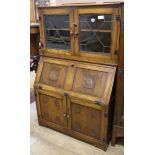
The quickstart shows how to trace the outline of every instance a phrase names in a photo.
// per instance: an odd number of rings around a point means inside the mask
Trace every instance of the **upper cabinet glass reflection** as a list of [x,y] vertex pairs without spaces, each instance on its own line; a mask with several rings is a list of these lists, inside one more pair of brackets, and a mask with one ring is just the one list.
[[89,52],[105,54],[109,54],[111,51],[111,40],[112,22],[112,15],[110,14],[81,14],[79,18],[80,26],[80,51],[83,52]]
[[44,16],[45,28],[45,36],[46,48],[50,48],[61,49],[65,50],[66,49],[70,49],[70,30],[69,15],[46,15]]

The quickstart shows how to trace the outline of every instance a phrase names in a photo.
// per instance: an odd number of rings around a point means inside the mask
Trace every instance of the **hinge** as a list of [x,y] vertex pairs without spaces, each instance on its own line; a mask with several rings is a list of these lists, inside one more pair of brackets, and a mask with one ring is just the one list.
[[124,74],[124,69],[118,69],[117,73],[118,71],[118,76],[123,76]]
[[96,102],[95,103],[99,105],[103,105],[103,100],[99,99],[94,101]]
[[119,22],[120,22],[120,18],[121,20],[120,15],[116,15],[116,21]]
[[66,92],[64,92],[64,96],[68,96],[70,95]]

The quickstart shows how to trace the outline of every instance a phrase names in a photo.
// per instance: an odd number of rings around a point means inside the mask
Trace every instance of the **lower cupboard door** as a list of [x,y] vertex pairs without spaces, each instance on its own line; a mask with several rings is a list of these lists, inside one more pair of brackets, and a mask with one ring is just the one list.
[[43,125],[46,125],[52,128],[59,129],[66,127],[67,127],[67,121],[64,116],[65,110],[65,99],[59,95],[58,94],[53,95],[45,93],[39,92],[39,100],[40,110],[41,120]]
[[70,102],[70,108],[71,116],[69,120],[69,127],[72,134],[89,142],[93,142],[102,140],[102,139],[104,135],[104,127],[103,120],[104,122],[102,115],[103,117],[103,111],[99,108],[89,107],[85,105],[79,104],[74,102]]

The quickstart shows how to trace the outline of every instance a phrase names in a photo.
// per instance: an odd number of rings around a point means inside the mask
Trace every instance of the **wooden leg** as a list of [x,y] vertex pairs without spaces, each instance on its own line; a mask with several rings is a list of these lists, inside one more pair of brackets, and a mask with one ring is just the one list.
[[113,127],[112,139],[111,144],[113,146],[115,146],[116,138],[116,136],[115,127]]

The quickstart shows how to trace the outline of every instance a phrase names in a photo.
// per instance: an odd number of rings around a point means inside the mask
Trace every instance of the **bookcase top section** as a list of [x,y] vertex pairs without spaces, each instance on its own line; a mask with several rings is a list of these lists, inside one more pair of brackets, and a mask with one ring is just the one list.
[[67,7],[81,7],[90,6],[88,7],[93,6],[103,6],[118,5],[125,3],[121,1],[117,1],[119,2],[111,2],[97,3],[72,3],[61,5],[55,5],[43,6],[39,6],[37,7],[41,9],[42,8],[52,8]]

